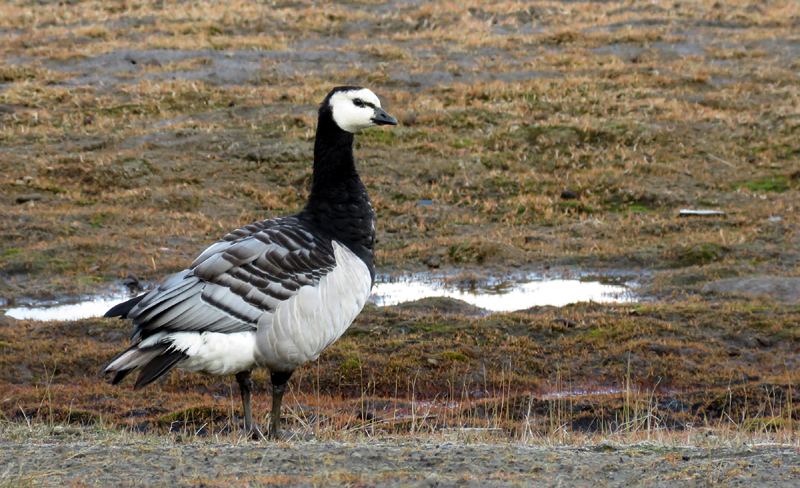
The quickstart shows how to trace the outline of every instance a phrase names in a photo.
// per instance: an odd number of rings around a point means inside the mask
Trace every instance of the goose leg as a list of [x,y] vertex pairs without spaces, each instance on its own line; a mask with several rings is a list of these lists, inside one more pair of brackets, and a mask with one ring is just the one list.
[[239,386],[241,395],[245,420],[245,430],[248,435],[252,435],[254,439],[263,439],[264,437],[258,428],[254,426],[252,419],[251,396],[251,391],[253,387],[253,383],[251,379],[251,371],[243,371],[236,374],[236,379]]
[[282,400],[287,383],[293,372],[271,372],[271,380],[273,388],[271,417],[268,435],[270,439],[277,439],[279,435],[279,428],[280,424]]

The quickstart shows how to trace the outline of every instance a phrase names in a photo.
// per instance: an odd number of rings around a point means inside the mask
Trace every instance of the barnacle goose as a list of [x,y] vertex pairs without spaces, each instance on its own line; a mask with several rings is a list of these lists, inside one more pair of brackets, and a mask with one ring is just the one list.
[[252,369],[260,367],[270,370],[273,389],[271,419],[267,436],[278,437],[281,405],[285,387],[294,370],[316,357],[341,336],[362,309],[369,296],[374,279],[375,216],[365,187],[356,170],[352,149],[355,131],[377,125],[397,125],[397,120],[385,113],[376,94],[363,87],[344,86],[333,88],[320,105],[315,143],[312,183],[308,201],[302,211],[293,216],[263,220],[233,231],[201,253],[187,269],[168,277],[156,289],[113,307],[104,316],[133,320],[132,346],[110,361],[103,373],[116,373],[110,383],[117,384],[134,371],[140,372],[134,387],[144,387],[175,367],[215,375],[235,375],[241,392],[246,430],[259,438],[263,435],[253,426],[250,399]]

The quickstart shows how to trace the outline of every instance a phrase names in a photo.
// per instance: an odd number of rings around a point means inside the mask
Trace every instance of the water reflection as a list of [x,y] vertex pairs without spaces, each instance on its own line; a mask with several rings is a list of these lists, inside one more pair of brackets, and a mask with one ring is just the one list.
[[34,303],[29,306],[12,308],[6,311],[5,315],[21,320],[30,319],[42,321],[63,320],[75,320],[102,316],[113,306],[129,298],[128,293],[118,293],[107,295],[86,297],[82,300],[70,303],[58,302],[43,302]]
[[[462,300],[478,307],[494,312],[511,311],[546,305],[560,306],[583,301],[608,302],[629,302],[635,300],[629,284],[611,284],[601,281],[603,277],[593,277],[589,280],[567,279],[547,279],[528,277],[512,280],[489,279],[477,284],[473,279],[460,282],[452,277],[425,274],[408,276],[400,278],[378,277],[370,301],[379,306],[388,306],[429,297],[448,297]],[[108,294],[89,296],[46,302],[31,302],[25,306],[9,308],[4,315],[18,319],[30,319],[43,321],[56,320],[73,320],[101,316],[113,306],[133,296],[122,287]]]
[[447,297],[462,300],[478,307],[495,312],[512,311],[547,305],[558,306],[587,301],[620,303],[634,301],[632,289],[626,285],[618,285],[573,279],[523,279],[516,281],[493,281],[484,286],[475,286],[471,284],[460,286],[441,279],[430,278],[422,279],[416,276],[389,281],[378,281],[373,288],[372,302],[382,307],[429,297]]

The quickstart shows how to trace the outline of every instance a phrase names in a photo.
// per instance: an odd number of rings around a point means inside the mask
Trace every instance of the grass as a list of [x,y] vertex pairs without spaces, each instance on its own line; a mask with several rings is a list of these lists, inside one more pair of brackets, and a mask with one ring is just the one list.
[[[761,445],[798,446],[797,423],[791,401],[787,404],[777,391],[769,388],[745,410],[735,405],[734,391],[720,394],[721,418],[700,425],[691,423],[677,430],[660,414],[656,392],[633,387],[613,395],[620,406],[619,410],[605,412],[609,416],[593,430],[576,429],[573,424],[574,411],[587,404],[608,402],[610,397],[604,393],[561,395],[546,401],[546,417],[536,412],[542,400],[529,396],[520,397],[499,395],[484,400],[450,403],[362,397],[361,406],[384,402],[395,405],[387,417],[368,416],[350,399],[309,394],[292,395],[283,413],[289,430],[298,434],[311,434],[319,442],[331,441],[349,443],[375,442],[402,443],[409,439],[424,443],[457,442],[468,444],[495,444],[514,443],[538,446],[564,445],[571,446],[614,446],[612,450],[661,450],[673,448],[725,448]],[[250,442],[241,432],[241,419],[228,417],[235,410],[231,407],[197,406],[168,414],[156,419],[159,429],[145,431],[79,411],[67,419],[40,417],[21,422],[6,419],[0,423],[0,437],[5,440],[19,442],[40,442],[50,437],[81,435],[127,442],[136,441],[235,445]],[[43,396],[41,408],[48,409],[52,400]],[[268,420],[262,416],[256,419],[263,423]]]
[[[312,107],[334,82],[357,82],[373,86],[402,120],[414,115],[413,125],[366,133],[358,139],[366,178],[382,223],[398,232],[381,235],[380,261],[383,266],[412,267],[419,264],[420,251],[451,245],[453,220],[488,229],[493,239],[518,248],[527,263],[550,258],[570,265],[629,260],[622,250],[654,262],[666,259],[656,246],[674,247],[684,237],[705,235],[707,226],[683,226],[682,232],[647,233],[648,226],[674,227],[678,208],[710,206],[736,214],[727,230],[740,258],[768,213],[789,213],[796,196],[793,119],[780,114],[793,112],[797,104],[793,74],[768,50],[756,56],[722,55],[717,46],[706,46],[706,54],[676,57],[648,46],[654,43],[690,43],[664,26],[632,27],[623,34],[609,27],[638,17],[611,4],[601,6],[603,21],[581,4],[566,5],[563,14],[539,13],[550,27],[545,34],[525,33],[529,15],[516,4],[496,2],[463,15],[464,4],[436,5],[395,19],[363,7],[355,16],[331,5],[324,12],[301,5],[269,9],[237,2],[225,13],[212,3],[151,5],[137,4],[122,12],[89,2],[114,19],[142,19],[119,27],[99,26],[90,10],[63,15],[82,20],[80,29],[53,12],[42,11],[36,22],[48,26],[4,44],[7,53],[62,59],[71,55],[53,40],[69,33],[86,40],[78,45],[82,56],[94,56],[121,49],[184,48],[269,49],[266,45],[248,45],[265,25],[296,26],[280,31],[280,50],[309,31],[335,37],[348,28],[371,41],[362,49],[355,45],[342,48],[358,56],[376,56],[381,61],[361,76],[356,67],[306,75],[301,82],[270,73],[266,60],[262,83],[227,86],[202,81],[142,79],[145,75],[196,70],[219,62],[208,56],[143,67],[131,79],[100,95],[90,86],[67,89],[59,84],[70,75],[34,64],[5,67],[3,77],[13,83],[3,91],[0,102],[16,108],[0,131],[0,140],[36,155],[6,160],[4,189],[10,196],[42,188],[60,192],[57,205],[42,203],[40,216],[49,223],[69,219],[73,209],[91,201],[100,212],[129,213],[145,227],[174,226],[193,235],[168,268],[180,267],[177,257],[197,251],[196,239],[217,234],[204,225],[192,227],[186,220],[210,216],[210,222],[294,211],[301,199],[278,198],[261,205],[219,184],[225,181],[257,181],[272,194],[289,184],[302,188],[311,146],[300,157],[279,165],[241,165],[251,152],[219,152],[234,145],[257,146],[264,132],[291,141],[306,141],[313,133]],[[439,49],[446,71],[467,74],[484,71],[499,75],[527,69],[560,75],[509,81],[481,79],[418,87],[390,82],[393,72],[427,73],[431,63],[406,43],[413,42],[427,49]],[[775,4],[756,16],[746,15],[749,28],[714,33],[729,44],[759,43],[756,26],[769,23],[771,37],[789,36],[792,8]],[[521,244],[532,226],[545,222],[568,227],[600,213],[615,230],[568,235],[566,244],[545,242],[533,249]],[[199,138],[188,152],[151,142],[122,155],[118,143],[165,133],[174,140]],[[731,19],[742,15],[742,4],[718,7],[668,6],[677,18],[706,20],[722,7]],[[25,246],[29,226],[14,217],[28,208],[12,208],[5,223],[13,247]],[[3,5],[3,25],[9,29],[31,29],[25,10],[14,3]],[[162,207],[180,192],[184,221],[166,223],[149,209]],[[591,52],[593,48],[630,43],[645,53],[634,60]],[[138,264],[123,256],[118,265],[95,271],[110,277],[125,275]],[[261,118],[242,119],[230,107],[271,107]],[[434,219],[411,203],[418,199],[433,200],[442,215]],[[510,33],[492,36],[478,17],[496,19]],[[582,189],[580,202],[557,202],[564,186]],[[480,70],[452,60],[465,49],[474,55]],[[737,188],[766,196],[769,205],[735,196]],[[393,29],[374,35],[365,30],[370,23],[395,22]],[[69,238],[58,241],[53,252],[69,255],[75,242]],[[115,227],[91,232],[96,242],[108,242]],[[156,124],[180,117],[190,118],[165,131]],[[145,246],[160,247],[157,235],[141,235]],[[62,154],[77,143],[78,158],[67,162]],[[460,230],[460,240],[474,240],[474,226]],[[504,51],[508,61],[481,54],[491,49]],[[379,163],[391,156],[401,159],[389,170]],[[9,183],[22,176],[34,178],[24,185]],[[213,164],[192,167],[206,154]],[[137,272],[157,278],[150,265]],[[706,58],[730,60],[727,64],[709,63]],[[75,267],[68,274],[86,273],[86,268]],[[450,264],[469,264],[462,255]],[[737,80],[717,86],[716,78]],[[208,116],[231,111],[231,118]],[[194,14],[206,21],[187,23]],[[773,118],[763,107],[777,107]],[[310,107],[298,116],[297,107]]]
[[[526,371],[550,370],[537,394],[522,388],[515,362],[489,361],[453,351],[448,341],[453,331],[431,331],[421,334],[413,325],[431,318],[424,312],[396,316],[412,326],[411,336],[388,337],[387,346],[396,349],[402,341],[427,343],[455,361],[451,364],[410,365],[412,373],[380,381],[390,368],[374,370],[376,360],[398,361],[396,354],[375,352],[355,371],[332,371],[337,351],[352,356],[364,347],[381,349],[381,341],[366,343],[355,334],[341,339],[319,364],[303,367],[292,381],[284,405],[285,429],[314,436],[315,442],[275,443],[274,450],[302,449],[304,458],[322,462],[330,457],[306,452],[329,443],[369,453],[370,446],[387,446],[407,450],[411,444],[422,451],[441,445],[508,447],[508,443],[538,447],[537,460],[548,448],[570,446],[611,454],[685,462],[700,449],[715,449],[714,464],[725,449],[750,451],[765,446],[798,449],[796,410],[792,402],[796,373],[784,370],[786,377],[763,374],[766,354],[751,365],[763,375],[752,381],[729,381],[729,387],[717,388],[723,382],[711,379],[714,388],[704,387],[693,392],[664,391],[661,384],[643,380],[641,358],[654,359],[645,353],[631,354],[645,337],[611,321],[599,327],[620,329],[620,348],[626,355],[607,368],[595,366],[588,371],[595,376],[609,370],[620,388],[586,392],[586,367],[563,358]],[[0,334],[12,338],[0,357],[5,377],[4,419],[0,420],[0,439],[36,452],[38,446],[60,446],[51,459],[33,468],[14,462],[0,474],[0,486],[29,486],[68,475],[77,487],[96,476],[90,467],[120,459],[126,447],[135,446],[136,460],[169,473],[177,467],[193,465],[182,457],[198,451],[212,457],[233,452],[237,459],[228,466],[259,462],[255,453],[264,451],[242,435],[238,394],[232,380],[173,373],[168,381],[140,392],[103,385],[79,369],[81,365],[96,368],[96,358],[115,345],[102,336],[120,329],[117,323],[94,319],[77,324],[55,323],[52,329],[31,334],[56,336],[41,345],[50,354],[43,356],[18,340],[6,327]],[[718,318],[773,315],[775,309],[762,303],[712,309],[698,302],[684,308],[653,305],[636,307],[636,314],[677,325],[703,317],[707,322],[691,327],[701,337]],[[294,483],[319,475],[322,484],[339,475],[332,463],[316,466],[313,475],[287,475],[274,480],[274,470],[264,471],[256,463],[249,473],[235,478],[261,483]],[[35,388],[6,383],[18,374],[9,365],[26,364],[17,354],[46,358],[34,370]],[[757,330],[766,335],[796,322],[796,310],[783,310],[768,330],[759,322]],[[498,317],[512,334],[496,339],[515,346],[514,330],[527,318],[516,313]],[[181,477],[228,484],[233,478],[219,477],[223,470],[207,475],[183,468]],[[596,323],[605,313],[590,303],[571,311],[583,315],[581,323]],[[257,391],[254,400],[256,422],[266,426],[267,396]],[[484,333],[497,324],[479,323],[451,343]],[[460,366],[464,358],[500,368],[482,367],[479,376]],[[361,319],[389,324],[386,311],[374,310]],[[664,406],[670,399],[690,405],[694,415]],[[144,458],[155,451],[170,462],[155,463]],[[350,473],[348,480],[369,482],[369,475]],[[395,382],[393,397],[381,393],[391,380]],[[497,345],[485,351],[514,357]],[[547,314],[534,319],[542,325],[552,319]],[[265,385],[266,375],[259,371],[257,385]],[[690,362],[700,357],[681,351]],[[443,386],[430,386],[429,381],[443,381]],[[665,352],[648,344],[658,355]]]
[[[797,60],[786,58],[769,40],[794,40],[799,4],[779,1],[752,7],[748,1],[650,2],[646,8],[616,3],[544,2],[534,7],[504,0],[479,4],[461,1],[408,6],[268,4],[249,2],[112,2],[89,0],[61,5],[0,4],[0,142],[5,152],[0,164],[0,288],[11,300],[87,292],[130,273],[151,281],[184,268],[196,253],[236,225],[299,210],[307,193],[316,105],[333,85],[349,83],[371,86],[402,125],[357,136],[357,160],[378,216],[378,264],[382,269],[421,270],[433,255],[443,269],[565,266],[661,270],[651,290],[663,301],[635,307],[582,305],[477,319],[374,310],[361,317],[354,330],[389,330],[385,334],[352,332],[296,376],[287,405],[292,428],[336,440],[424,438],[465,442],[579,443],[652,441],[659,445],[739,445],[761,441],[798,445],[792,396],[798,377],[784,365],[797,354],[797,308],[764,299],[719,301],[698,293],[704,281],[728,276],[797,275],[798,112]],[[96,319],[52,326],[0,319],[0,378],[4,436],[29,440],[56,427],[78,427],[110,435],[240,443],[237,390],[229,381],[178,374],[149,390],[112,389],[95,378],[100,365],[117,352],[129,331],[118,323]],[[148,52],[139,63],[115,73],[80,64],[122,52]],[[206,72],[232,73],[225,63],[260,52],[247,79],[219,83]],[[676,214],[682,207],[725,210],[723,219],[683,219]],[[167,50],[207,50],[186,59],[157,58]],[[283,50],[299,58],[329,55],[338,61],[283,61]],[[554,328],[551,322],[565,315],[586,328]],[[262,390],[255,401],[262,425],[268,399]],[[41,192],[43,200],[17,205],[17,196]],[[564,188],[578,192],[579,200],[561,201]],[[103,77],[100,83],[81,82],[83,75]],[[563,394],[597,386],[598,393]]]
[[763,179],[745,182],[742,186],[754,192],[758,192],[759,191],[781,193],[787,191],[789,188],[787,178],[783,177],[769,177]]
[[[675,305],[653,304],[644,306],[583,304],[530,314],[512,313],[473,318],[418,311],[369,310],[354,324],[354,331],[338,341],[316,363],[305,366],[295,374],[285,404],[288,429],[331,440],[404,438],[409,435],[470,439],[475,442],[576,443],[606,439],[626,443],[644,440],[667,443],[714,430],[741,439],[795,439],[796,412],[791,401],[798,375],[784,366],[784,357],[799,341],[794,330],[798,309],[768,302],[710,303],[698,299]],[[141,391],[109,386],[95,377],[102,365],[118,348],[127,326],[107,319],[89,319],[71,323],[55,322],[43,330],[32,321],[20,321],[0,327],[0,368],[4,387],[3,414],[9,424],[103,428],[118,431],[228,439],[239,434],[241,415],[237,388],[230,378],[212,378],[175,371],[161,384]],[[266,372],[257,371],[254,407],[258,422],[265,425],[269,402]],[[553,321],[566,315],[580,326],[553,329]],[[747,347],[747,337],[756,337],[766,348]],[[359,333],[367,325],[381,335]]]

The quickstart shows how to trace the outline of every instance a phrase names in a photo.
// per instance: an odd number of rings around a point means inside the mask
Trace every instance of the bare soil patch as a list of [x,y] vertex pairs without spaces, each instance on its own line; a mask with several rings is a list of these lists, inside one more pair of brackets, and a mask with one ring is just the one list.
[[62,432],[22,445],[17,441],[0,441],[0,459],[6,468],[1,478],[6,484],[44,486],[117,486],[136,487],[159,486],[290,486],[294,487],[333,486],[435,487],[592,486],[638,486],[654,482],[662,486],[796,486],[800,477],[797,467],[800,456],[795,448],[767,446],[711,449],[657,445],[644,443],[628,446],[607,443],[590,447],[551,447],[514,444],[469,444],[449,442],[393,442],[258,444],[196,443],[188,444],[127,438],[119,439],[78,431]]

